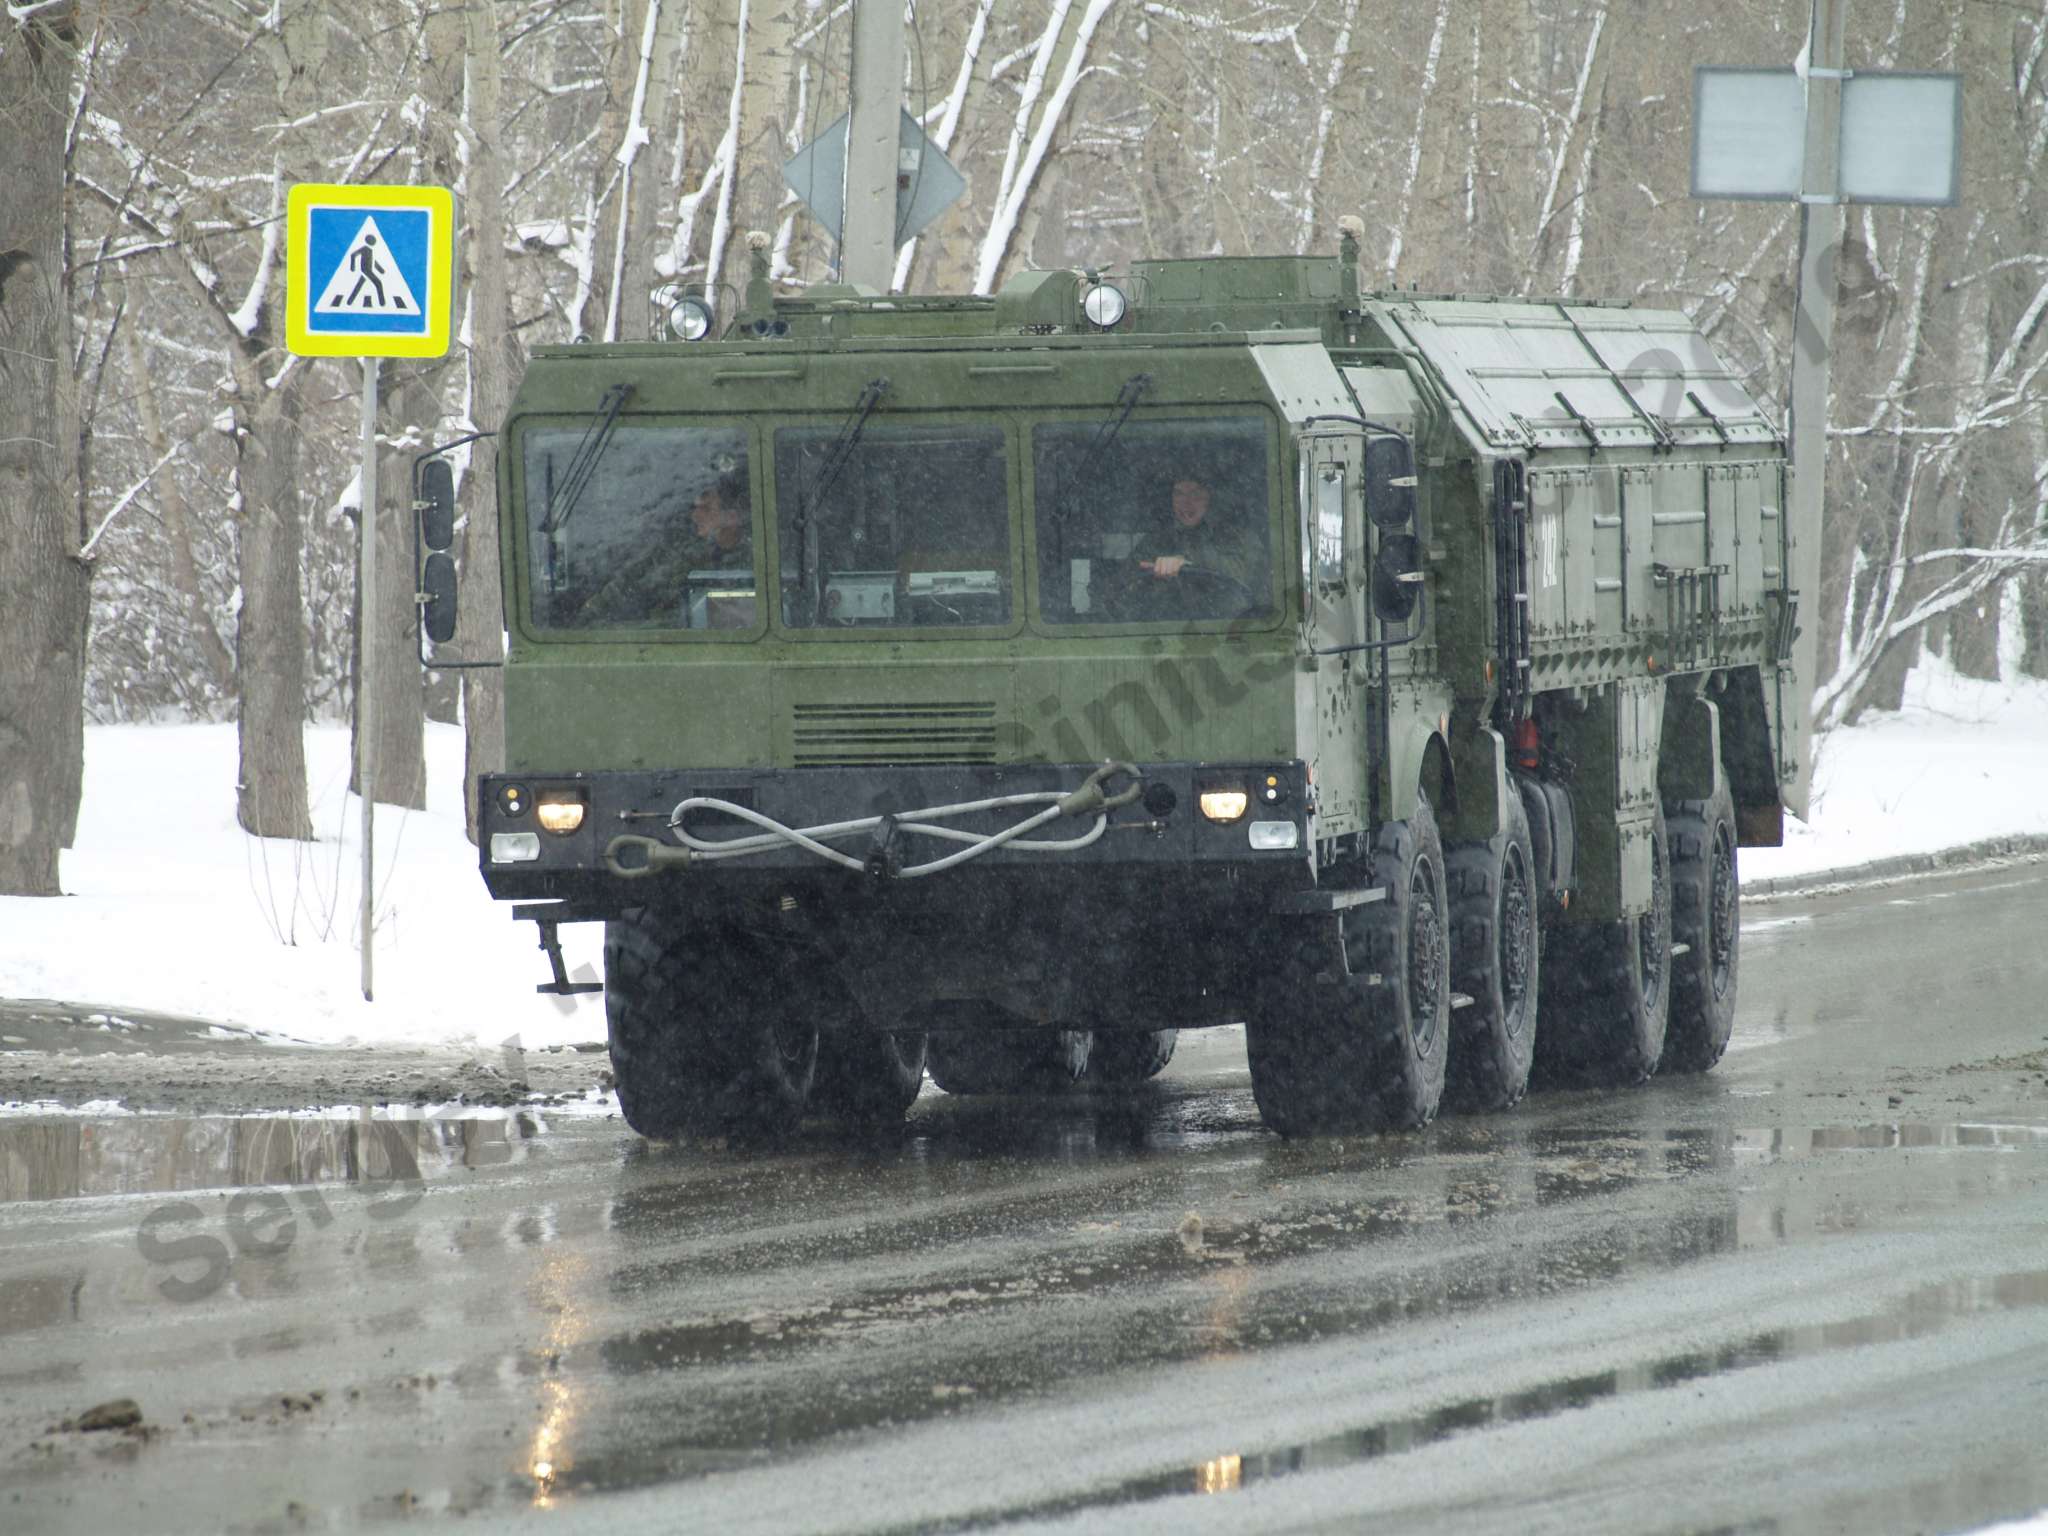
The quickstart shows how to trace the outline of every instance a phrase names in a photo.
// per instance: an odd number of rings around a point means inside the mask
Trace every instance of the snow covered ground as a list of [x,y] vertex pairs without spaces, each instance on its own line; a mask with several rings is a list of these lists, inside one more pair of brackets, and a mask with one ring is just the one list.
[[[234,822],[236,747],[232,725],[93,727],[86,738],[86,790],[76,848],[64,858],[65,899],[0,899],[0,997],[63,999],[197,1015],[307,1042],[499,1044],[515,1037],[527,1050],[603,1038],[602,1004],[594,994],[559,999],[534,993],[547,971],[532,930],[486,896],[461,825],[461,733],[428,727],[429,803],[424,813],[379,807],[374,1003],[361,999],[356,941],[360,894],[359,811],[348,793],[348,736],[341,726],[309,729],[307,747],[317,840],[311,846],[249,838]],[[1979,684],[1930,661],[1914,675],[1905,709],[1828,736],[1817,761],[1814,821],[1792,827],[1786,848],[1742,853],[1745,879],[1800,874],[1965,844],[2001,834],[2048,832],[2048,684]],[[600,930],[580,925],[561,930],[568,967],[579,980],[600,976]]]

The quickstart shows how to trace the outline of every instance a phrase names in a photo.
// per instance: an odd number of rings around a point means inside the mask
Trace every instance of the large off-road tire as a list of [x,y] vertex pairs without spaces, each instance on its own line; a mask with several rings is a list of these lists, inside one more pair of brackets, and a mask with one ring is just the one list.
[[1731,793],[1725,783],[1713,799],[1669,802],[1665,807],[1672,878],[1672,962],[1670,1016],[1659,1072],[1696,1072],[1710,1069],[1724,1054],[1734,1020],[1739,969],[1740,892],[1737,865],[1737,837]]
[[1651,908],[1639,917],[1594,924],[1557,924],[1542,963],[1541,1027],[1536,1047],[1535,1074],[1546,1083],[1635,1084],[1653,1075],[1663,1055],[1671,1004],[1671,870],[1665,821],[1660,808],[1653,822]]
[[981,1029],[977,1030],[933,1030],[930,1035],[925,1067],[935,1084],[950,1094],[1054,1093],[1075,1086],[1087,1071],[1092,1040],[1089,1030],[1030,1031]]
[[1133,1087],[1156,1076],[1172,1059],[1177,1041],[1177,1028],[1145,1031],[1097,1030],[1093,1032],[1086,1073],[1088,1083],[1113,1090]]
[[1540,938],[1536,866],[1527,814],[1518,794],[1505,803],[1505,828],[1491,840],[1461,846],[1447,855],[1453,990],[1472,999],[1453,1013],[1445,1102],[1458,1110],[1499,1110],[1515,1105],[1526,1093],[1535,1046],[1540,978]]
[[1375,845],[1373,877],[1387,898],[1325,919],[1294,920],[1292,935],[1247,1024],[1247,1049],[1255,1097],[1266,1123],[1285,1137],[1351,1130],[1394,1130],[1421,1127],[1434,1118],[1442,1097],[1451,1042],[1449,957],[1444,861],[1437,826],[1426,799],[1407,821],[1384,826]]
[[882,1033],[857,1027],[822,1032],[811,1096],[813,1110],[825,1115],[861,1124],[881,1124],[901,1119],[921,1090],[927,1053],[927,1036],[922,1032]]
[[782,1133],[795,1125],[804,1109],[818,1055],[816,1023],[774,981],[778,957],[742,931],[719,925],[687,926],[671,915],[641,908],[605,924],[605,997],[612,1069],[623,1115],[635,1130],[649,1137]]

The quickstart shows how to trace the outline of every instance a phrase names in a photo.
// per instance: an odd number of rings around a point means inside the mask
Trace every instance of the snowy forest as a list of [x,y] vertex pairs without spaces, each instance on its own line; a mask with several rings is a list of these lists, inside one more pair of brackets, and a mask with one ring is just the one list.
[[[768,232],[774,280],[792,286],[831,276],[833,245],[783,183],[782,163],[847,109],[849,0],[507,0],[446,7],[415,0],[8,0],[0,37],[0,891],[55,889],[54,825],[77,798],[80,721],[238,720],[240,823],[253,834],[310,838],[301,725],[351,716],[361,373],[356,362],[289,357],[283,342],[282,224],[287,187],[305,181],[453,186],[462,223],[456,347],[445,360],[383,366],[376,676],[383,801],[421,803],[423,719],[464,720],[475,766],[489,766],[497,716],[490,673],[420,675],[414,647],[407,466],[421,446],[495,425],[532,345],[653,336],[667,284],[730,296],[746,281],[748,231]],[[1688,189],[1693,68],[1701,64],[1790,65],[1807,38],[1803,0],[1742,0],[1706,9],[1669,0],[925,0],[910,7],[905,105],[967,178],[968,193],[899,254],[894,279],[907,292],[990,291],[1020,268],[1116,265],[1142,257],[1336,250],[1339,217],[1363,217],[1368,286],[1612,298],[1684,309],[1780,410],[1788,394],[1799,219],[1795,203],[1696,202]],[[2048,672],[2048,3],[2035,0],[1866,0],[1848,11],[1852,68],[1954,70],[1964,77],[1963,197],[1956,208],[1850,207],[1841,250],[1823,592],[1801,613],[1820,627],[1822,727],[1894,704],[1911,661],[1933,646],[1969,676]],[[478,453],[462,470],[464,612],[496,611],[492,466]]]

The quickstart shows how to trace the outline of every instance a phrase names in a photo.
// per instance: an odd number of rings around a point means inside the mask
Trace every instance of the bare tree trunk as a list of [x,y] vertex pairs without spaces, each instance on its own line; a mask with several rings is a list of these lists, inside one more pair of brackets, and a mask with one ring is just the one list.
[[656,279],[652,264],[660,221],[661,158],[654,148],[665,137],[673,139],[682,83],[678,75],[687,0],[650,0],[649,26],[643,44],[640,118],[653,140],[636,153],[626,194],[619,248],[625,268],[637,276],[623,285],[618,302],[618,339],[630,341],[646,340],[654,333],[655,318],[649,298]]
[[[191,516],[177,476],[171,474],[159,482],[157,498],[170,559],[172,585],[184,608],[186,625],[215,694],[230,699],[235,691],[234,661],[212,618],[194,552]],[[161,462],[171,454],[172,446],[164,427],[156,387],[138,325],[130,325],[123,330],[128,366],[145,447],[152,462]]]
[[[376,746],[375,799],[416,810],[425,807],[424,698],[422,670],[417,660],[417,617],[410,508],[410,453],[389,445],[414,438],[408,428],[417,424],[430,432],[439,414],[434,389],[419,372],[401,373],[399,364],[387,364],[380,409],[376,512],[377,612],[363,616],[360,589],[355,598],[359,634],[355,648],[353,721],[361,722],[364,679],[360,636],[366,624],[375,640],[368,684],[373,691]],[[360,795],[360,752],[351,751],[351,788]]]
[[0,22],[0,583],[0,894],[59,895],[59,852],[72,840],[83,785],[83,676],[90,590],[90,568],[79,556],[78,436],[70,359],[69,290],[64,261],[65,151],[69,110],[71,16],[67,8]]
[[237,627],[237,670],[240,677],[238,811],[240,825],[253,835],[312,839],[303,738],[306,709],[304,620],[301,568],[303,534],[298,465],[304,367],[298,367],[256,399],[238,402],[237,480],[240,503],[239,570],[242,594]]
[[774,229],[786,193],[780,167],[786,157],[784,116],[792,79],[796,0],[751,0],[747,15],[747,30],[733,217],[736,233]]
[[1003,169],[991,202],[991,216],[976,259],[974,287],[977,292],[995,292],[1014,261],[1025,216],[1031,205],[1048,156],[1086,70],[1089,53],[1099,25],[1116,0],[1055,0],[1049,20],[1033,49],[1031,67],[1013,119]]

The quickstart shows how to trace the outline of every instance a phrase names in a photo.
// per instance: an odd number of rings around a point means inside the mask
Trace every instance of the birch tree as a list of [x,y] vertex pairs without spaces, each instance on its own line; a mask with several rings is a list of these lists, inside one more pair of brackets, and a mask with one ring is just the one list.
[[1030,57],[1029,68],[1012,117],[1001,174],[986,205],[989,220],[977,254],[973,282],[974,292],[993,292],[1018,246],[1020,227],[1063,121],[1088,70],[1089,51],[1101,22],[1116,0],[1056,0]]
[[11,6],[0,18],[0,323],[0,894],[59,895],[59,856],[74,834],[83,770],[82,689],[90,570],[83,559],[71,356],[64,192],[66,156],[73,126],[73,56],[80,24],[71,4]]

